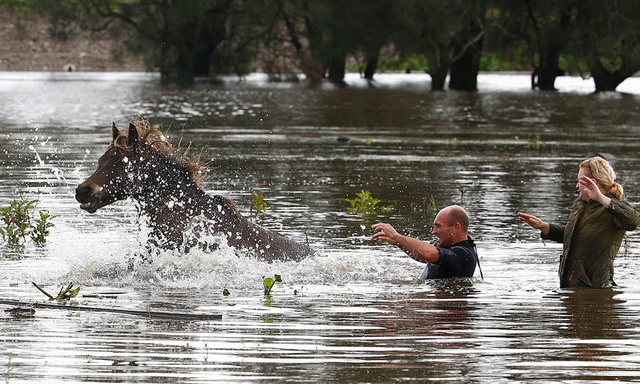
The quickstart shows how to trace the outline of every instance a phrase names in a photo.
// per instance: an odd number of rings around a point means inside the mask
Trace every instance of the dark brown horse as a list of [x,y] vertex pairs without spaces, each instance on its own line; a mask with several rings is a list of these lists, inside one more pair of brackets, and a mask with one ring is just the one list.
[[76,198],[81,204],[81,208],[91,213],[116,201],[130,197],[137,201],[142,214],[146,216],[152,231],[150,245],[163,249],[180,249],[187,250],[196,245],[206,248],[216,248],[217,244],[204,243],[196,238],[204,233],[222,235],[229,245],[266,261],[281,260],[299,260],[311,254],[312,250],[308,246],[299,244],[277,233],[252,223],[240,214],[232,200],[219,195],[209,196],[198,185],[206,168],[198,159],[188,159],[185,154],[179,156],[170,145],[162,132],[151,128],[145,119],[136,119],[130,125],[126,136],[113,124],[112,128],[113,140],[98,162],[98,167],[91,177],[76,187]]

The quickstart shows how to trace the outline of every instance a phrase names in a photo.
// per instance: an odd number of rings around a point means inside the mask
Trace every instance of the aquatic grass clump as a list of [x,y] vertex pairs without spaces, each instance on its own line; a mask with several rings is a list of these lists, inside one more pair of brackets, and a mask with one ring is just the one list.
[[34,220],[31,217],[31,213],[36,207],[38,200],[13,200],[8,207],[4,207],[0,208],[0,218],[4,226],[0,228],[0,234],[3,240],[12,246],[17,246],[25,243],[28,235],[36,245],[42,245],[46,243],[46,238],[49,233],[49,229],[55,225],[51,221],[58,216],[50,215],[48,211],[38,211],[39,217]]
[[51,300],[64,301],[69,300],[76,297],[80,291],[81,287],[73,288],[74,283],[69,283],[67,286],[63,285],[58,293],[55,297],[36,284],[35,282],[31,282],[38,290],[44,294]]
[[372,196],[370,191],[361,190],[361,192],[356,194],[356,198],[352,199],[347,198],[345,199],[350,205],[347,209],[348,212],[354,213],[366,218],[371,218],[390,211],[393,211],[393,206],[388,206],[378,205],[382,200],[372,197]]

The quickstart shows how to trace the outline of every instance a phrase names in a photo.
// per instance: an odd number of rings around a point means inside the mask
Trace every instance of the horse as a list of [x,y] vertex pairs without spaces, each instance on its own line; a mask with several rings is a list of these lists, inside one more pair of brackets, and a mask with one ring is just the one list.
[[147,119],[137,118],[129,124],[126,136],[113,122],[112,127],[112,141],[98,161],[97,169],[89,178],[77,186],[75,196],[82,210],[92,213],[117,201],[131,198],[135,200],[141,215],[145,216],[151,229],[148,246],[163,250],[182,250],[186,252],[195,246],[208,250],[217,248],[220,244],[199,241],[203,233],[213,234],[226,240],[227,244],[239,251],[269,262],[276,260],[299,261],[314,253],[308,245],[298,243],[276,232],[255,224],[240,214],[232,199],[219,195],[209,195],[199,186],[208,167],[197,157],[187,157],[187,151],[179,155],[161,131],[151,128]]

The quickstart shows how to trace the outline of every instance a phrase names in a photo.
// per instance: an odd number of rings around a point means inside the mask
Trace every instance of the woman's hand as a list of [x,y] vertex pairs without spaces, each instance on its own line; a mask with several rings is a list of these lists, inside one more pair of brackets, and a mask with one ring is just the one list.
[[603,206],[607,207],[611,204],[611,199],[604,195],[602,190],[594,179],[588,177],[583,175],[579,179],[579,183],[584,189],[590,199],[600,202]]
[[584,175],[579,178],[579,184],[583,186],[589,197],[592,200],[600,201],[601,197],[604,197],[603,194],[598,186],[597,182],[593,179]]
[[518,218],[526,223],[532,227],[532,228],[540,230],[546,237],[549,232],[549,224],[543,221],[535,216],[527,214],[521,212],[517,212]]

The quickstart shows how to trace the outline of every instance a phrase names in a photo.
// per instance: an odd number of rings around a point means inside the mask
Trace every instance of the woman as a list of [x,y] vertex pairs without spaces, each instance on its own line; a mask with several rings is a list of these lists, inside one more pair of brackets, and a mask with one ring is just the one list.
[[583,161],[580,165],[576,187],[579,195],[572,207],[567,225],[549,224],[534,216],[518,212],[518,217],[532,227],[541,231],[542,238],[563,243],[563,252],[560,262],[559,275],[561,288],[594,287],[605,287],[616,286],[613,280],[614,270],[613,262],[626,231],[635,230],[640,224],[638,214],[632,206],[623,199],[623,188],[615,182],[616,176],[609,162],[599,156]]

